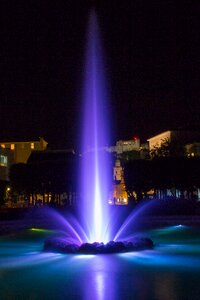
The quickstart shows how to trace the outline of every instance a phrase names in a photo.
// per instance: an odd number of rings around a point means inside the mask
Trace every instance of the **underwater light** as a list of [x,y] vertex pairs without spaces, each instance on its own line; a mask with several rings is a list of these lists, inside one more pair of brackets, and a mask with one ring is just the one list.
[[50,232],[52,231],[47,229],[35,228],[34,227],[30,229],[31,231],[40,232]]

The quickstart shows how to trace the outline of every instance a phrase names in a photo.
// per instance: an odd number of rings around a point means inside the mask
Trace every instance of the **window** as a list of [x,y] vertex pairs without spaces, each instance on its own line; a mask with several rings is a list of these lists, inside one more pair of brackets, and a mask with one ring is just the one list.
[[31,149],[34,149],[34,143],[31,143]]
[[11,150],[14,150],[15,148],[15,144],[11,144]]
[[2,166],[6,167],[8,165],[8,161],[7,156],[1,155],[0,156],[0,166]]
[[1,144],[1,148],[5,148],[5,144]]

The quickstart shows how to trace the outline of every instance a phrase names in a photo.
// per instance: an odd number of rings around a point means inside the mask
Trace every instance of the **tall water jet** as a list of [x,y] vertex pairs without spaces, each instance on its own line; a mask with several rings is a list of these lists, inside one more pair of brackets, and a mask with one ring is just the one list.
[[109,143],[109,136],[107,123],[108,117],[108,99],[106,93],[106,89],[102,49],[100,41],[100,34],[97,21],[97,17],[94,9],[92,9],[90,13],[87,33],[87,39],[86,54],[84,70],[84,92],[83,101],[84,111],[83,130],[82,153],[82,168],[81,175],[83,203],[81,206],[81,211],[83,222],[87,227],[88,238],[89,242],[99,241],[100,242],[106,242],[110,240],[109,232],[108,199],[108,192],[111,185],[111,181],[108,168],[110,167],[109,157],[105,152],[105,148]]
[[[78,222],[73,219],[70,222],[64,221],[67,231],[71,233],[71,238],[67,236],[51,238],[45,241],[44,249],[56,251],[64,253],[91,253],[95,254],[102,253],[128,252],[133,251],[152,248],[154,243],[149,239],[141,237],[134,237],[134,241],[118,241],[118,237],[121,236],[126,226],[130,224],[133,218],[130,216],[124,226],[114,226],[115,222],[109,213],[109,206],[108,202],[110,191],[112,187],[112,166],[110,156],[106,150],[106,146],[110,144],[109,139],[109,128],[110,120],[108,112],[108,99],[106,93],[106,84],[103,63],[103,57],[96,14],[94,10],[91,10],[89,18],[85,63],[84,68],[84,85],[83,106],[84,108],[82,126],[82,151],[80,177],[80,182],[81,198],[79,204],[79,215]],[[119,227],[119,233],[116,232]]]

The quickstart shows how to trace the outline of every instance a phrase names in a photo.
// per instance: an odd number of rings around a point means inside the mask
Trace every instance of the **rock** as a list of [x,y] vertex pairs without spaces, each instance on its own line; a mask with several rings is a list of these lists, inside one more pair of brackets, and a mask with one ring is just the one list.
[[150,238],[146,237],[136,237],[131,241],[124,241],[126,242],[116,241],[118,242],[111,241],[106,244],[102,243],[95,242],[93,243],[83,243],[83,244],[79,246],[75,244],[69,244],[64,237],[54,237],[53,238],[47,239],[44,244],[44,251],[50,251],[69,254],[100,254],[119,253],[123,253],[127,252],[138,251],[148,249],[152,249],[154,246],[153,242]]

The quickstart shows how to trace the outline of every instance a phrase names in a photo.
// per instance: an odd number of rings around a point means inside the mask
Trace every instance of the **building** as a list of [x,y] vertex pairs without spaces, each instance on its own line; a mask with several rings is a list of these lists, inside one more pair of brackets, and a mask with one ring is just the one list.
[[11,141],[0,141],[0,150],[2,151],[6,150],[8,154],[9,150],[13,159],[12,163],[27,163],[27,161],[32,151],[35,150],[42,151],[46,149],[48,144],[43,138],[39,138],[39,140],[23,141],[15,141],[17,140]]
[[8,181],[9,179],[9,170],[10,166],[14,163],[14,158],[13,153],[10,149],[6,149],[0,148],[0,181]]
[[110,199],[109,200],[109,204],[112,205],[127,205],[128,203],[128,197],[124,180],[124,171],[119,159],[117,159],[115,163],[115,165],[113,169],[113,180],[114,182],[112,194]]
[[167,140],[171,141],[172,137],[172,131],[168,130],[168,131],[163,132],[150,138],[147,140],[149,144],[149,150],[151,151],[156,147],[160,147],[163,142]]
[[117,159],[115,163],[115,165],[113,169],[113,178],[114,182],[116,182],[120,183],[123,177],[123,169],[122,167],[119,159]]
[[189,129],[185,128],[187,129],[181,129],[171,130],[165,131],[159,134],[152,137],[147,140],[149,144],[149,150],[150,152],[156,148],[160,148],[162,144],[166,142],[166,141],[170,143],[173,142],[180,145],[184,147],[188,144],[189,145],[196,143],[198,143],[200,140],[200,130],[193,129]]
[[30,155],[33,150],[42,150],[42,151],[46,149],[48,143],[42,138],[41,138],[37,141],[38,140],[24,141],[19,141],[15,140],[11,141],[0,141],[0,179],[1,187],[0,194],[4,196],[2,196],[6,201],[7,208],[8,207],[13,207],[11,199],[11,190],[9,182],[10,180],[10,167],[14,164],[23,163],[27,163],[27,161]]
[[0,141],[0,180],[3,181],[9,181],[9,170],[12,164],[21,163],[27,163],[27,161],[30,155],[33,150],[38,150],[42,151],[46,149],[48,143],[42,138],[41,138],[37,141],[38,140],[24,141],[16,141],[18,140],[10,141]]
[[197,142],[189,144],[187,144],[185,145],[186,153],[187,156],[190,157],[198,156],[199,158],[200,154],[200,141],[199,143]]
[[145,159],[149,157],[149,147],[148,143],[141,144],[140,141],[141,140],[137,137],[135,137],[131,140],[121,140],[117,141],[115,146],[108,147],[107,146],[106,151],[113,153],[115,153],[117,157],[123,160],[124,160]]
[[134,137],[133,140],[121,140],[117,141],[115,146],[109,147],[107,150],[110,152],[116,152],[117,154],[121,154],[125,152],[134,151],[139,151],[140,149],[140,139],[138,137]]

